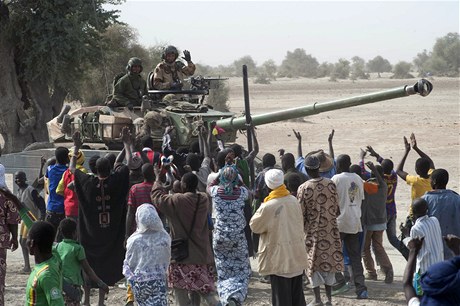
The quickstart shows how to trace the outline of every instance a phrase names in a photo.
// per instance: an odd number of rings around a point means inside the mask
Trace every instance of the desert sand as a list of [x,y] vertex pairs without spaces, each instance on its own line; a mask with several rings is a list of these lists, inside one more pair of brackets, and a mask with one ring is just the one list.
[[[434,86],[433,92],[427,97],[413,96],[324,113],[297,120],[286,121],[259,126],[256,131],[260,146],[259,158],[268,152],[276,154],[281,147],[297,156],[297,141],[292,131],[294,129],[302,133],[303,141],[303,154],[322,148],[327,150],[327,138],[332,129],[336,130],[333,140],[335,155],[346,153],[350,155],[353,162],[358,162],[360,148],[370,145],[380,154],[386,158],[391,158],[397,166],[404,152],[403,136],[408,137],[414,131],[420,148],[434,160],[436,168],[443,168],[449,171],[450,177],[449,188],[459,192],[459,172],[460,156],[459,133],[459,108],[460,104],[459,79],[447,78],[435,78],[431,81]],[[328,101],[414,84],[419,79],[394,80],[385,75],[379,79],[373,74],[370,80],[331,82],[327,79],[279,79],[268,85],[255,84],[250,80],[249,85],[250,91],[251,113],[257,114]],[[385,284],[382,276],[376,281],[367,281],[369,300],[356,300],[353,290],[333,298],[333,305],[405,305],[401,281],[405,263],[404,258],[390,245],[385,236],[384,243],[394,267],[395,279],[394,284]],[[22,267],[22,259],[21,250],[8,252],[5,297],[5,305],[24,305],[27,275],[17,273]],[[252,260],[254,276],[251,280],[249,292],[245,305],[270,305],[270,288],[268,284],[260,283],[257,278],[257,260]],[[230,88],[230,109],[238,114],[244,110],[242,81],[239,77],[228,80]],[[410,188],[400,179],[396,195],[399,223],[405,219],[410,199]],[[117,287],[112,287],[106,305],[124,305],[125,291]],[[404,169],[410,173],[414,173],[414,166],[417,154],[411,150]],[[305,292],[307,303],[313,299],[312,291],[308,288]],[[240,134],[238,142],[246,145],[246,137]],[[92,296],[92,305],[97,305],[96,291]],[[371,156],[365,159],[375,161]]]

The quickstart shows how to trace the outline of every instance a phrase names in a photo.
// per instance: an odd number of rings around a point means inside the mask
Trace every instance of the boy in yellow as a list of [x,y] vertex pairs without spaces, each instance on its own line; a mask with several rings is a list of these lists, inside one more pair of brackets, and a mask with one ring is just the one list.
[[65,306],[62,294],[62,264],[60,258],[52,255],[52,247],[55,235],[55,229],[51,223],[43,221],[36,221],[32,226],[29,231],[27,242],[30,254],[35,257],[35,266],[28,279],[26,290],[26,301],[25,306]]
[[[430,157],[418,148],[416,140],[414,133],[412,133],[410,137],[410,145],[406,137],[403,137],[405,146],[405,152],[402,159],[397,168],[397,175],[407,182],[407,184],[411,186],[411,202],[416,199],[419,198],[425,194],[425,192],[432,190],[430,178],[431,174],[435,168],[434,163]],[[420,158],[416,160],[415,166],[415,170],[417,175],[410,175],[403,170],[406,159],[411,149],[411,145],[413,150],[419,154]],[[412,217],[412,205],[410,205],[409,212],[409,216]]]

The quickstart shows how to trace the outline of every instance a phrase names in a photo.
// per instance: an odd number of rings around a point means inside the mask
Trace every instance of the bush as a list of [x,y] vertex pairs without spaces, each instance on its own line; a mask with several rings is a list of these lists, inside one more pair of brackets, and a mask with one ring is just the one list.
[[226,112],[229,111],[228,101],[229,95],[229,89],[228,84],[224,81],[220,81],[218,86],[216,87],[218,88],[211,89],[209,90],[209,94],[207,98],[207,104],[211,105],[215,110],[222,111]]

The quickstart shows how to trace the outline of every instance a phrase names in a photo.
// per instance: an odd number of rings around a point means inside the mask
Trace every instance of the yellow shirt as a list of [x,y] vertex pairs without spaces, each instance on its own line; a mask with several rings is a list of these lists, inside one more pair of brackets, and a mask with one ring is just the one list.
[[[412,187],[411,190],[411,197],[412,201],[418,198],[419,198],[425,194],[425,192],[430,191],[432,190],[430,177],[428,178],[423,178],[418,175],[407,175],[406,178],[406,183]],[[431,176],[431,174],[434,170],[435,169],[431,169],[428,171],[428,175]]]

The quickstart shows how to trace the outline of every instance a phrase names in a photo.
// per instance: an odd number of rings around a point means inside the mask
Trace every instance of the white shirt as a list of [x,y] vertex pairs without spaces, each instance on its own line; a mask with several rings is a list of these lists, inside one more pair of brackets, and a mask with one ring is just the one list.
[[420,305],[420,301],[418,297],[414,297],[410,299],[407,305],[410,306],[418,306]]
[[430,266],[436,263],[444,260],[443,247],[443,240],[439,222],[436,217],[430,217],[426,215],[417,219],[410,232],[410,238],[416,238],[425,237],[421,248],[417,256],[416,267],[416,272],[423,274],[428,268]]
[[354,234],[362,231],[361,219],[361,209],[362,201],[364,198],[364,193],[363,180],[358,175],[354,173],[343,172],[335,175],[330,179],[336,184],[340,210],[340,214],[337,220],[339,232],[343,233]]

